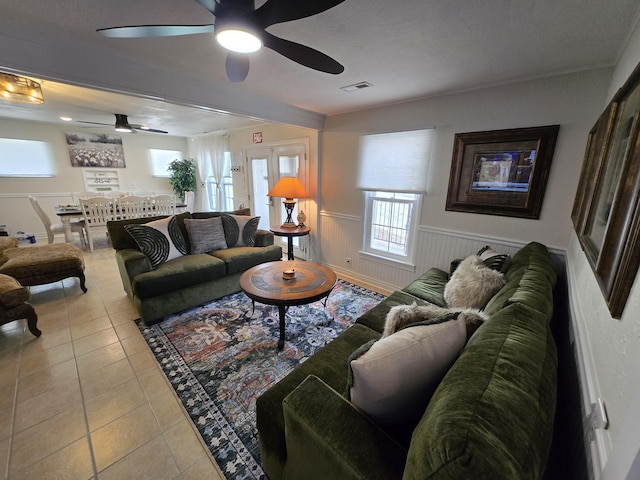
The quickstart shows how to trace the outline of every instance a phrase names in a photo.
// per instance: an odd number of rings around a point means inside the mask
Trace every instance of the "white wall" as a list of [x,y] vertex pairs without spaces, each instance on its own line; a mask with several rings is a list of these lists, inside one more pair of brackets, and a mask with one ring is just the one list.
[[[572,226],[569,218],[585,147],[587,134],[600,112],[610,80],[611,69],[601,69],[592,71],[555,77],[405,103],[378,109],[328,117],[322,137],[321,188],[321,208],[324,212],[360,217],[363,210],[362,194],[354,188],[357,169],[358,141],[360,135],[375,132],[394,131],[435,125],[435,153],[430,167],[429,182],[423,204],[421,224],[433,228],[470,232],[477,235],[522,241],[536,240],[553,247],[566,248],[569,242]],[[455,133],[548,125],[561,124],[540,219],[536,220],[444,211],[452,157]],[[331,258],[331,246],[323,246],[323,253]],[[359,237],[354,245],[360,245]]]
[[[568,260],[575,327],[582,340],[588,385],[592,399],[598,396],[604,400],[611,424],[607,431],[598,433],[598,451],[602,464],[602,478],[608,480],[626,479],[630,480],[640,478],[640,472],[631,470],[634,459],[640,452],[640,356],[640,286],[637,277],[621,319],[617,320],[611,317],[591,269],[575,235],[572,236],[568,252]],[[629,76],[640,60],[640,28],[636,28],[613,73],[607,97],[600,107],[601,111]]]
[[[8,225],[12,233],[20,230],[35,233],[37,237],[46,237],[44,230],[25,195],[34,194],[44,197],[42,203],[51,218],[56,219],[52,208],[56,204],[72,202],[71,193],[85,191],[85,187],[82,167],[72,167],[65,139],[65,132],[104,132],[104,130],[85,129],[80,126],[28,121],[0,118],[0,137],[7,138],[36,140],[48,142],[54,158],[57,172],[55,176],[50,178],[12,178],[0,177],[0,223]],[[160,193],[171,193],[172,189],[167,178],[153,178],[151,173],[147,150],[151,148],[178,150],[187,154],[187,142],[185,138],[166,135],[145,133],[132,134],[108,132],[122,137],[126,168],[118,169],[121,191],[154,191]]]

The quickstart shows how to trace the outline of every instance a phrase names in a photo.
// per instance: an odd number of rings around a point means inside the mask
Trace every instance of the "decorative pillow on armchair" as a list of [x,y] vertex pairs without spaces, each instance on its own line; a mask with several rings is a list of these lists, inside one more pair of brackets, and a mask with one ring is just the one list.
[[133,224],[125,225],[124,227],[137,243],[140,249],[149,259],[154,269],[161,264],[167,261],[187,254],[186,243],[178,225],[177,220],[174,215],[166,218],[142,224]]
[[460,263],[445,286],[444,295],[444,299],[449,307],[466,308],[475,308],[482,309],[496,292],[504,285],[504,275],[501,273],[486,266],[482,259],[477,254],[466,258]]
[[221,217],[212,217],[205,219],[185,219],[184,222],[188,235],[191,248],[189,254],[195,254],[208,252],[217,250],[226,249],[227,245]]
[[456,359],[466,342],[467,334],[465,322],[445,316],[431,321],[431,324],[413,324],[385,338],[365,344],[350,357],[350,374],[347,395],[351,402],[380,425],[388,426],[417,421],[424,412],[433,393],[444,376]]
[[256,231],[257,231],[260,218],[259,216],[253,217],[242,215],[232,215],[225,214],[221,215],[227,246],[228,247],[254,246],[255,244]]

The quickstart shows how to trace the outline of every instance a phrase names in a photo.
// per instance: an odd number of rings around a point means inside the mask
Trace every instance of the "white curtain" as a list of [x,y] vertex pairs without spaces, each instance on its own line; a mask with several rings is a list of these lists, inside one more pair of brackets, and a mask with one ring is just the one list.
[[198,174],[199,187],[196,196],[196,211],[209,211],[208,195],[206,181],[209,176],[213,176],[215,180],[214,192],[211,192],[215,199],[218,206],[222,205],[222,193],[221,184],[224,171],[225,161],[225,152],[229,151],[227,134],[211,134],[194,137],[191,145],[192,155],[196,162]]
[[225,152],[229,151],[228,134],[224,134],[222,135],[212,135],[208,137],[209,141],[209,147],[211,163],[211,170],[215,180],[215,203],[218,207],[219,210],[222,210],[223,200],[222,182],[224,173],[225,161]]

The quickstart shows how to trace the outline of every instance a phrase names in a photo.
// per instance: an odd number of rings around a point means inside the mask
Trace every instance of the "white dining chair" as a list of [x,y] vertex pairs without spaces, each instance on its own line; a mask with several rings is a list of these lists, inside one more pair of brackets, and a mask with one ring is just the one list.
[[152,205],[153,215],[174,215],[176,207],[176,199],[175,195],[170,195],[158,195],[154,196],[149,199]]
[[149,215],[149,200],[145,197],[131,195],[121,197],[116,200],[117,212],[118,219],[126,219],[141,218]]
[[94,246],[93,242],[95,231],[100,230],[106,231],[106,226],[107,222],[114,219],[114,207],[112,199],[104,197],[91,197],[93,198],[80,199],[80,206],[85,219],[85,228],[88,240],[89,250],[93,253]]
[[185,191],[184,194],[184,203],[186,204],[185,211],[189,212],[193,212],[194,205],[195,201],[195,192],[191,191]]
[[[31,204],[44,226],[47,234],[49,244],[54,243],[55,235],[64,234],[64,225],[61,223],[52,223],[50,218],[41,206],[37,198],[33,196],[29,196]],[[83,247],[85,246],[85,228],[84,221],[72,221],[70,223],[72,232],[78,233]]]

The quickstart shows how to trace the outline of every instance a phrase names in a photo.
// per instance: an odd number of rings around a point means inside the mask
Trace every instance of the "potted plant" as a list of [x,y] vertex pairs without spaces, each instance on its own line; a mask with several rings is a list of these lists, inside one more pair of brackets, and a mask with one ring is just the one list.
[[168,170],[171,173],[170,178],[170,183],[175,194],[179,197],[181,201],[184,201],[184,191],[196,191],[196,167],[193,159],[186,159],[178,160],[176,159],[169,163]]

